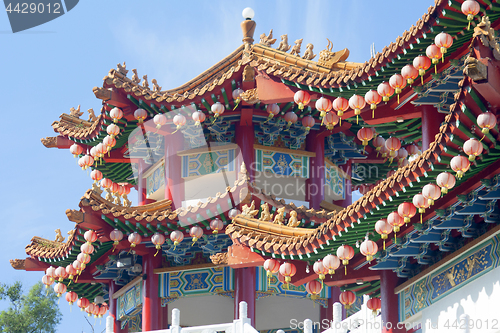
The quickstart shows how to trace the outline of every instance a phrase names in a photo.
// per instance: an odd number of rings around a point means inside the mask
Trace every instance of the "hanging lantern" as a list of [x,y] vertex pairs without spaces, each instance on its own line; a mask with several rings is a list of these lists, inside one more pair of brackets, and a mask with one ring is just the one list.
[[369,240],[368,236],[366,236],[364,241],[361,243],[360,248],[360,253],[366,256],[366,261],[370,262],[378,251],[378,245],[374,242],[375,241]]
[[425,209],[429,207],[429,203],[427,199],[422,195],[424,194],[418,193],[420,194],[416,194],[413,198],[413,203],[416,208],[418,208],[418,212],[420,213],[420,223],[422,223],[422,214],[425,213]]
[[435,184],[431,183],[426,185],[422,188],[422,195],[428,200],[429,206],[433,205],[435,200],[439,199],[441,195],[441,191],[440,187]]
[[60,282],[59,282],[54,286],[54,290],[57,294],[57,297],[59,297],[66,292],[67,288],[66,285]]
[[[78,275],[79,275],[84,268],[85,268],[85,264],[83,264],[78,260],[74,260],[72,264],[72,265],[76,271]],[[75,281],[76,283],[76,278]]]
[[99,318],[101,318],[106,314],[109,309],[108,305],[105,303],[103,303],[99,308]]
[[80,160],[82,163],[82,169],[86,170],[88,168],[92,166],[94,162],[94,158],[92,156],[88,155],[84,155],[84,156],[80,158]]
[[158,130],[164,125],[167,123],[167,119],[165,115],[161,114],[158,114],[154,116],[153,120],[156,126],[157,130]]
[[109,114],[110,114],[110,116],[113,120],[114,123],[116,123],[123,117],[123,113],[122,110],[116,107],[112,109]]
[[95,184],[103,178],[102,172],[96,169],[90,173],[90,174],[92,181],[93,179]]
[[389,101],[390,97],[394,94],[394,90],[392,86],[387,82],[383,82],[379,84],[377,88],[377,91],[380,96],[382,96],[382,100],[385,102]]
[[418,148],[415,144],[410,144],[412,145],[407,146],[406,149],[409,155],[412,156],[419,155],[420,152]]
[[400,231],[400,227],[404,225],[405,223],[403,218],[399,215],[397,211],[394,211],[388,215],[387,221],[393,228],[393,230],[395,234],[395,239],[396,237],[396,233]]
[[453,38],[448,33],[442,32],[435,36],[434,42],[436,46],[440,48],[440,51],[442,55],[442,62],[444,62],[444,54],[447,53],[447,49],[451,47],[453,44]]
[[470,30],[470,26],[471,22],[474,18],[475,15],[479,13],[480,7],[479,3],[477,1],[473,0],[467,0],[463,2],[461,6],[461,10],[464,15],[467,15],[467,20],[469,21],[468,26],[468,30]]
[[416,215],[416,208],[412,203],[408,202],[402,202],[398,207],[398,214],[404,219],[404,223],[409,223],[412,217]]
[[266,259],[263,265],[263,267],[266,271],[266,275],[268,279],[268,284],[270,284],[270,281],[273,274],[279,272],[280,268],[280,266],[279,262],[275,259]]
[[339,117],[334,113],[332,112],[328,112],[323,119],[324,123],[328,130],[332,130],[334,127],[339,121]]
[[376,222],[375,226],[375,230],[380,236],[381,234],[381,239],[383,239],[383,250],[387,249],[386,248],[385,245],[385,241],[388,237],[388,233],[389,234],[393,231],[392,227],[387,221],[387,219],[381,219]]
[[96,241],[98,237],[95,231],[91,229],[88,229],[84,234],[84,239],[88,242],[86,243],[90,244]]
[[186,124],[186,120],[185,116],[181,114],[176,114],[178,115],[174,116],[173,121],[174,125],[176,125],[176,129],[172,134],[176,132]]
[[405,79],[402,75],[398,74],[393,74],[395,75],[392,75],[389,81],[390,86],[392,87],[397,95],[397,98],[398,104],[400,103],[399,96],[402,91],[406,86],[407,83]]
[[245,92],[242,89],[238,88],[232,92],[232,95],[234,102],[235,100],[235,105],[233,109],[233,110],[237,108],[241,100],[241,94]]
[[184,234],[181,231],[177,230],[175,230],[170,234],[170,238],[174,243],[174,249],[173,247],[174,251],[176,247],[184,238]]
[[290,111],[285,114],[284,118],[287,123],[287,131],[291,126],[291,125],[297,122],[298,118],[298,116],[292,111]]
[[[54,281],[52,281],[54,280],[46,275],[45,274],[42,278],[42,282],[45,286],[46,289],[48,289],[50,285],[52,285]],[[48,294],[48,291],[47,292]]]
[[460,180],[465,172],[469,169],[470,165],[470,161],[465,157],[460,155],[453,157],[450,162],[450,165],[452,169],[456,172],[458,180],[459,179]]
[[285,278],[285,283],[287,287],[288,290],[289,288],[289,284],[291,280],[291,279],[296,273],[296,267],[295,265],[291,263],[286,262],[282,264],[281,264],[279,269],[279,273]]
[[478,156],[482,153],[483,149],[483,147],[482,143],[478,140],[474,138],[469,138],[464,144],[463,149],[464,153],[468,155],[471,162],[475,160],[476,156]]
[[237,209],[234,208],[230,210],[228,214],[228,217],[233,220],[237,215],[241,214],[241,211]]
[[106,130],[107,134],[114,138],[120,133],[120,129],[117,125],[113,124],[111,124],[107,126]]
[[[91,258],[90,255],[82,253],[79,253],[77,257],[77,261],[80,262],[80,271],[83,271],[88,263],[89,263]],[[74,268],[77,269],[77,267]]]
[[354,109],[354,113],[356,116],[356,124],[358,124],[359,115],[360,115],[362,109],[365,107],[366,103],[365,99],[361,96],[357,95],[353,95],[349,100],[349,107],[353,109]]
[[322,289],[322,281],[321,283],[316,280],[313,280],[306,283],[306,291],[311,295],[311,299],[313,300],[317,299]]
[[344,113],[349,107],[349,101],[346,99],[342,97],[337,97],[332,103],[332,108],[336,111],[339,118],[340,118],[339,122],[340,126],[341,124],[342,117]]
[[59,266],[61,267],[57,267],[55,271],[55,276],[59,282],[62,282],[68,275],[66,271],[65,267]]
[[65,298],[67,302],[68,300],[69,305],[72,305],[78,299],[78,295],[74,291],[70,291],[66,294]]
[[72,264],[68,264],[65,269],[69,279],[72,281],[75,275],[79,274],[78,273],[74,266]]
[[323,125],[325,115],[329,112],[330,112],[332,108],[332,104],[330,100],[324,97],[321,97],[316,101],[315,106],[318,111],[320,111],[320,117],[324,118],[323,119],[322,123]]
[[367,302],[367,307],[371,310],[372,310],[373,315],[376,316],[379,309],[380,311],[381,307],[381,302],[380,298],[374,297],[376,298],[370,298]]
[[371,128],[367,128],[363,127],[357,132],[357,137],[362,143],[363,147],[363,151],[364,151],[366,146],[367,146],[369,141],[373,138],[373,131]]
[[93,245],[89,243],[85,243],[80,246],[81,255],[82,254],[86,255],[84,256],[89,256],[90,259],[90,256],[94,251],[95,250]]
[[134,116],[135,118],[138,122],[138,124],[142,124],[147,117],[148,115],[146,111],[146,110],[139,108],[134,112]]
[[384,148],[385,146],[385,142],[386,140],[381,136],[377,136],[373,141],[372,143],[376,149],[377,153],[377,158],[379,154],[383,146]]
[[90,303],[88,299],[83,297],[79,299],[78,298],[77,305],[81,310],[81,311],[85,311],[83,310],[88,307]]
[[336,252],[337,256],[341,261],[342,259],[342,264],[344,265],[345,271],[345,275],[347,275],[347,265],[349,264],[349,260],[351,260],[352,259],[354,255],[354,251],[352,247],[348,245],[341,245],[337,250]]
[[302,119],[302,124],[306,129],[306,134],[309,133],[310,129],[315,125],[315,121],[313,117],[308,115]]
[[369,104],[372,111],[372,118],[374,118],[374,111],[377,107],[377,103],[378,105],[382,100],[382,98],[377,91],[373,90],[369,90],[365,95],[365,102]]
[[488,134],[490,129],[492,129],[496,126],[497,122],[496,118],[494,114],[488,111],[487,112],[481,113],[477,118],[477,123],[479,127],[481,127],[483,135],[484,134]]
[[218,218],[216,218],[210,222],[210,228],[214,231],[211,233],[215,234],[218,234],[224,227],[223,221]]
[[165,241],[165,237],[161,234],[157,232],[151,237],[151,240],[157,250],[154,256],[156,256],[161,249],[161,248]]
[[391,164],[394,158],[395,156],[396,158],[396,151],[400,149],[401,147],[401,143],[399,139],[395,137],[391,137],[385,141],[385,147],[389,150],[389,154],[390,158],[389,159]]
[[424,77],[426,71],[431,65],[431,61],[428,57],[420,55],[413,60],[413,65],[419,72],[420,77],[421,75],[421,83],[423,86],[423,75]]
[[95,309],[96,305],[94,303],[90,303],[86,308],[85,306],[85,311],[88,315],[90,317],[93,313]]
[[201,126],[201,122],[202,123],[205,121],[206,117],[204,113],[202,111],[198,110],[194,112],[193,111],[192,118],[194,122],[195,120],[195,126]]
[[340,266],[340,260],[337,256],[330,254],[324,257],[322,262],[324,267],[328,270],[328,274],[332,275],[335,274],[335,270]]
[[326,274],[328,273],[328,269],[325,267],[324,266],[321,260],[317,261],[313,264],[313,270],[318,276],[322,284]]
[[219,116],[223,114],[225,110],[225,108],[223,104],[219,102],[217,102],[211,106],[211,111],[214,115],[214,119],[212,123],[213,124],[217,120]]
[[50,266],[50,267],[46,269],[45,274],[54,281],[55,279],[55,272],[56,268],[52,266]]
[[103,140],[103,145],[105,145],[107,149],[108,152],[112,150],[112,149],[116,144],[116,140],[115,138],[108,135]]
[[303,110],[305,106],[307,106],[310,101],[310,97],[309,93],[305,91],[299,90],[294,95],[294,102],[299,106],[297,107],[301,110]]
[[74,159],[75,158],[81,154],[83,153],[83,147],[75,143],[74,144],[70,146],[70,152],[74,155]]
[[269,113],[267,121],[271,120],[274,116],[278,115],[280,111],[280,107],[275,103],[273,103],[266,106],[266,111]]
[[130,244],[130,247],[133,248],[135,247],[142,242],[142,238],[139,233],[135,232],[133,233],[132,233],[128,236],[128,240]]
[[426,49],[426,54],[429,59],[431,59],[432,64],[436,65],[435,66],[435,72],[437,75],[437,65],[442,57],[443,56],[441,52],[439,47],[434,44],[430,44]]
[[398,162],[400,165],[407,159],[408,155],[408,151],[404,148],[400,148],[397,153]]
[[351,305],[355,303],[356,299],[356,298],[355,294],[351,291],[345,291],[340,294],[339,299],[340,303],[344,305],[346,309],[350,309]]
[[413,84],[415,79],[418,77],[419,73],[419,72],[413,65],[409,64],[403,67],[401,71],[401,74],[404,79],[406,79],[408,84],[411,85]]
[[190,235],[192,238],[192,245],[194,245],[194,244],[197,240],[203,236],[203,229],[198,226],[192,226],[190,230]]
[[442,172],[437,176],[436,181],[437,185],[441,188],[441,193],[444,194],[448,193],[448,190],[453,188],[454,187],[456,183],[456,179],[455,178],[451,173],[447,172]]
[[101,163],[102,165],[102,160],[104,156],[107,151],[107,147],[102,143],[100,143],[95,146],[95,147],[98,158],[101,159]]
[[114,230],[110,232],[110,238],[113,242],[113,247],[114,245],[113,251],[113,253],[116,247],[123,238],[123,232],[115,228]]

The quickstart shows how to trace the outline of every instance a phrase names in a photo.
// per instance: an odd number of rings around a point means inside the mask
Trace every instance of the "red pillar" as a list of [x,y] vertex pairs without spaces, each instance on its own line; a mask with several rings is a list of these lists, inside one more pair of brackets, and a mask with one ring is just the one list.
[[156,249],[149,249],[149,254],[142,256],[143,262],[143,293],[142,316],[142,331],[148,331],[160,329],[160,313],[161,301],[158,292],[159,275],[154,274],[154,269],[161,267],[161,254],[154,256]]
[[[169,328],[168,317],[168,305],[163,306],[165,307],[160,307],[159,310],[160,321],[159,324],[160,325],[159,329],[167,329]],[[161,300],[160,301],[161,303]]]
[[113,299],[112,295],[118,290],[118,286],[116,286],[115,282],[111,281],[109,285],[109,315],[114,318],[113,332],[116,333],[124,333],[128,332],[128,323],[124,329],[121,329],[121,323],[117,318],[118,314],[117,313],[118,310],[117,305],[117,299]]
[[[321,331],[328,329],[324,324],[328,322],[328,327],[333,320],[333,304],[340,301],[340,295],[341,291],[338,286],[333,286],[329,288],[331,294],[328,300],[328,307],[320,307],[320,313]],[[343,311],[342,315],[342,319],[346,319],[346,314],[345,307],[342,307]]]
[[309,208],[320,209],[320,205],[324,198],[325,171],[324,148],[324,135],[318,135],[318,131],[310,131],[306,139],[306,147],[307,151],[313,152],[317,155],[314,157],[310,157],[310,167],[309,178],[306,182],[306,199],[309,203]]
[[389,270],[382,270],[380,279],[381,285],[381,307],[383,328],[382,331],[384,333],[400,333],[407,332],[402,324],[402,328],[398,328],[399,318],[399,310],[398,295],[394,293],[394,289],[398,284],[398,279],[397,274]]
[[438,112],[437,108],[431,105],[421,105],[422,111],[422,151],[428,149],[431,143],[435,141],[435,135],[439,133],[439,129],[445,117],[443,113]]
[[242,159],[245,164],[251,180],[252,181],[254,180],[255,170],[254,162],[255,158],[254,157],[255,155],[253,146],[254,142],[254,129],[253,125],[242,125],[238,123],[236,126],[236,142],[240,149],[240,163]]
[[255,327],[255,306],[256,298],[255,300],[256,286],[256,267],[247,267],[245,268],[239,268],[235,269],[235,280],[234,315],[234,319],[238,319],[239,315],[239,302],[243,301],[247,302],[248,306],[248,316],[251,320],[251,325]]
[[184,136],[180,131],[174,134],[165,136],[165,184],[166,182],[165,191],[165,198],[172,200],[173,210],[182,206],[182,202],[185,197],[184,180],[182,177],[182,158],[176,154],[184,149]]
[[[352,185],[351,180],[350,178],[346,178],[345,183],[345,199],[343,200],[339,200],[333,201],[333,204],[335,204],[342,207],[347,207],[352,204]],[[350,177],[352,173],[352,160],[348,160],[345,165],[340,165],[339,168],[346,173],[347,176]]]

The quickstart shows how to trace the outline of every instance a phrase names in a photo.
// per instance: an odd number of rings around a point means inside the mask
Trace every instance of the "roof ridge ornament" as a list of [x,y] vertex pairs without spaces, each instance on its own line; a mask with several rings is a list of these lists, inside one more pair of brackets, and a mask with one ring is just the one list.
[[246,44],[253,44],[254,40],[253,37],[255,30],[256,26],[256,22],[252,20],[255,14],[253,10],[249,7],[248,7],[243,10],[242,14],[244,19],[246,19],[240,24],[243,33],[243,37],[242,41]]

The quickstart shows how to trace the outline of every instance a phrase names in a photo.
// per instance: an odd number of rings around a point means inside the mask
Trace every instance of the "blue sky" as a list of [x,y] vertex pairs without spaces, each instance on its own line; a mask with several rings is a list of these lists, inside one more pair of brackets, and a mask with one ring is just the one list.
[[[327,0],[319,1],[162,1],[156,0],[138,1],[109,0],[105,1],[82,1],[70,12],[53,21],[24,32],[12,34],[6,12],[0,12],[0,71],[1,121],[3,128],[0,132],[3,153],[0,171],[4,178],[3,190],[0,194],[0,210],[3,214],[3,241],[0,246],[0,282],[6,283],[21,280],[26,288],[42,278],[43,272],[14,271],[10,266],[8,259],[25,257],[24,248],[35,235],[54,240],[56,227],[65,233],[74,227],[66,218],[65,209],[76,209],[79,199],[92,184],[86,172],[81,171],[69,151],[45,148],[40,142],[40,138],[55,135],[50,125],[63,113],[80,104],[82,109],[100,109],[100,102],[92,93],[93,86],[102,86],[102,78],[119,62],[126,61],[128,69],[137,68],[140,76],[147,74],[149,80],[156,78],[163,89],[174,88],[188,81],[235,50],[241,43],[241,10],[250,5],[255,11],[256,37],[274,28],[274,37],[287,33],[290,41],[303,38],[303,44],[314,43],[316,53],[326,47],[326,37],[334,43],[334,50],[350,48],[350,61],[363,62],[370,58],[370,45],[374,42],[377,52],[393,41],[420,18],[435,1],[430,0],[410,1]],[[69,312],[67,301],[60,301],[64,317],[57,332],[92,332],[79,311]],[[100,332],[105,328],[103,323],[95,331]],[[5,308],[6,303],[0,302],[0,308]]]

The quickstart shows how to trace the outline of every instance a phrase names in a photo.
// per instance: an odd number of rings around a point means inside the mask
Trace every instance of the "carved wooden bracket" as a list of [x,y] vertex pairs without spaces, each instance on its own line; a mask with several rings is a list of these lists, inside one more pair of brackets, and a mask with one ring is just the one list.
[[488,70],[487,65],[482,62],[479,60],[473,57],[469,56],[466,60],[465,62],[464,75],[466,75],[472,79],[474,81],[478,81],[487,80],[488,76]]

